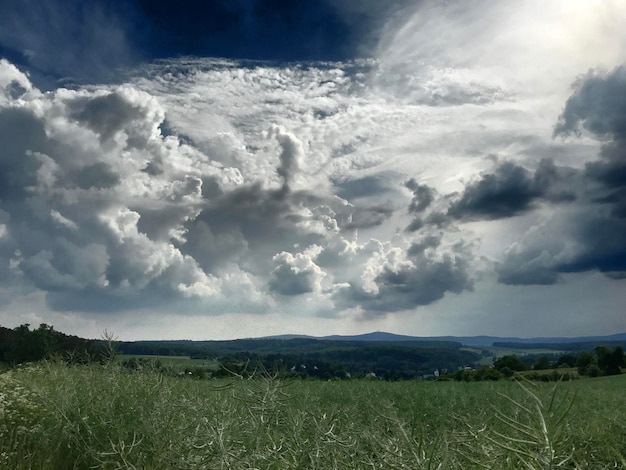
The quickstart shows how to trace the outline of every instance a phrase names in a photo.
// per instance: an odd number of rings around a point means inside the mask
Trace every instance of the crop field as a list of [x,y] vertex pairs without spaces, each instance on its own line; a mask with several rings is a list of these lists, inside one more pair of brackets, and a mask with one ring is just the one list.
[[463,347],[462,350],[475,353],[482,356],[476,363],[483,366],[488,366],[492,364],[495,358],[498,358],[509,355],[515,355],[523,359],[526,356],[532,355],[537,356],[544,355],[551,356],[563,354],[567,353],[569,351],[543,348],[527,348],[523,349],[517,348],[499,347],[489,346],[487,347]]
[[118,355],[116,358],[118,362],[123,364],[128,361],[134,360],[141,364],[142,360],[146,363],[154,363],[156,360],[164,366],[172,369],[178,371],[195,368],[202,368],[208,370],[215,370],[219,369],[219,362],[215,360],[190,358],[190,356],[168,356],[146,355]]
[[376,380],[316,381],[300,380],[285,381],[261,372],[252,379],[197,380],[165,376],[154,370],[131,371],[116,364],[67,366],[61,363],[46,362],[25,366],[0,374],[0,468],[21,469],[136,469],[382,469],[481,469],[626,468],[626,375],[548,384],[524,381],[474,382],[431,382],[421,381],[387,382]]

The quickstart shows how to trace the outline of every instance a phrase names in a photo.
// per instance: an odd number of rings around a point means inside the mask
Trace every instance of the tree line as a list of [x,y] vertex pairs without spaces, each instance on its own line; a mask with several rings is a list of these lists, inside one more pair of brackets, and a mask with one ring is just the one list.
[[[594,349],[557,355],[507,355],[494,359],[493,365],[475,369],[471,366],[479,360],[479,354],[463,350],[452,343],[341,342],[313,340],[242,340],[230,342],[194,342],[188,341],[125,343],[112,341],[112,337],[105,337],[101,340],[89,340],[55,331],[52,326],[43,323],[33,330],[28,323],[12,329],[0,327],[0,362],[12,365],[55,357],[74,363],[110,360],[114,353],[136,354],[181,355],[218,359],[223,367],[212,376],[228,375],[233,372],[243,374],[245,369],[251,365],[292,377],[329,379],[373,376],[389,380],[435,377],[459,380],[496,380],[513,376],[517,372],[524,372],[527,377],[542,380],[573,378],[569,370],[576,367],[578,375],[592,377],[621,374],[626,365],[626,358],[623,347],[596,346]],[[541,371],[553,369],[553,374],[542,374]],[[236,350],[247,347],[256,351]]]
[[[517,355],[505,355],[496,359],[491,367],[482,367],[475,370],[460,369],[449,375],[456,380],[472,381],[489,380],[497,380],[511,377],[518,373],[524,373],[526,378],[538,380],[568,380],[575,377],[569,370],[576,368],[578,376],[594,377],[616,375],[621,374],[626,367],[626,356],[621,345],[613,348],[603,345],[598,345],[591,351],[582,351],[577,354],[567,353],[550,357],[546,355],[517,357]],[[549,370],[553,370],[551,374],[542,373]]]
[[55,330],[52,326],[42,323],[37,328],[31,329],[30,324],[26,323],[12,329],[0,327],[0,361],[10,365],[15,365],[27,362],[34,362],[53,357],[59,357],[70,362],[88,362],[100,357],[102,351],[101,342],[64,334]]

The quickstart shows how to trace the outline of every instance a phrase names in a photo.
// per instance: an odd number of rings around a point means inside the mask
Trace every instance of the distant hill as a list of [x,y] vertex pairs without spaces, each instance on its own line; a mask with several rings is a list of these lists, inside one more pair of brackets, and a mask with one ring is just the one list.
[[[426,338],[401,335],[385,332],[372,332],[366,334],[347,336],[336,335],[326,336],[317,338],[322,340],[343,341],[371,341],[375,342],[414,341],[440,341],[440,338]],[[454,339],[449,341],[455,341]]]
[[402,335],[386,332],[372,332],[359,335],[335,335],[320,337],[301,335],[284,335],[267,337],[267,339],[285,339],[304,338],[322,340],[359,342],[357,341],[374,342],[431,341],[455,342],[460,343],[466,346],[483,347],[489,347],[493,346],[497,343],[528,345],[535,345],[581,343],[607,343],[626,342],[626,333],[610,335],[600,336],[562,337],[534,337],[530,338],[485,336],[437,336],[425,337]]
[[[167,341],[116,341],[116,349],[121,355],[186,356],[191,358],[216,360],[223,366],[214,374],[228,376],[234,372],[243,376],[248,367],[283,373],[291,377],[316,378],[378,377],[390,380],[433,377],[435,373],[457,370],[484,364],[483,360],[494,355],[490,348],[497,347],[516,350],[539,349],[570,352],[591,351],[598,345],[626,347],[626,333],[613,335],[568,338],[558,337],[526,338],[483,336],[448,336],[418,337],[378,331],[359,335],[335,335],[320,337],[301,335],[284,335],[269,337],[214,341],[171,340]],[[0,363],[17,364],[53,356],[84,362],[102,357],[103,341],[87,340],[57,332],[50,326],[43,324],[32,331],[26,324],[11,330],[0,326]]]

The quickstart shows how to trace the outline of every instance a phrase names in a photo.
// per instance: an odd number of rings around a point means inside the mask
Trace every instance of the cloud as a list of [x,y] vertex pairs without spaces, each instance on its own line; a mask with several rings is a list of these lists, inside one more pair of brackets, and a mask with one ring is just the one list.
[[472,289],[473,283],[469,262],[470,256],[468,247],[460,243],[444,244],[440,237],[428,237],[420,242],[414,243],[408,250],[388,243],[371,243],[362,248],[369,248],[371,255],[366,262],[360,279],[337,284],[334,296],[336,303],[343,308],[360,308],[368,315],[383,315],[389,312],[408,310],[427,305],[441,299],[447,292],[458,293]]
[[348,230],[353,229],[366,229],[376,227],[385,224],[392,216],[396,210],[396,209],[389,200],[387,203],[380,204],[373,206],[365,206],[361,205],[354,207],[354,208],[350,216],[350,222],[341,228]]
[[22,1],[0,0],[0,8],[4,13],[0,19],[0,54],[30,71],[34,81],[40,87],[52,90],[59,81],[74,83],[116,81],[125,68],[135,66],[144,61],[167,57],[194,56],[283,61],[340,60],[370,56],[380,36],[387,17],[406,4],[409,0],[396,0],[382,3],[374,1],[360,2],[358,6],[342,0],[326,0],[312,3],[305,0],[263,0],[198,2],[191,0],[183,0],[174,8],[166,2],[138,0],[94,0],[87,3],[78,2],[69,4],[60,0]]
[[581,200],[577,206],[552,217],[533,229],[518,243],[513,245],[507,252],[503,262],[498,269],[500,281],[507,284],[552,284],[558,281],[563,273],[597,270],[612,278],[619,278],[626,269],[626,246],[623,241],[626,237],[626,144],[626,126],[626,109],[623,98],[626,88],[626,74],[621,66],[608,73],[589,72],[575,83],[573,94],[567,101],[555,129],[555,135],[579,134],[583,131],[589,132],[603,143],[598,159],[587,163],[583,172],[571,172],[566,182],[579,193]]
[[[199,316],[212,315],[221,336],[257,335],[259,317],[280,319],[280,329],[303,332],[303,317],[316,332],[327,328],[369,330],[412,323],[421,333],[477,321],[488,328],[501,317],[503,298],[538,297],[552,284],[591,277],[612,286],[623,279],[624,190],[619,108],[607,96],[621,91],[622,72],[595,72],[582,78],[568,97],[568,86],[580,72],[596,66],[612,67],[624,50],[621,3],[607,2],[600,6],[581,1],[546,3],[533,0],[505,7],[491,2],[323,1],[318,2],[222,1],[172,9],[164,3],[122,0],[117,9],[107,0],[97,0],[84,11],[102,11],[104,32],[110,25],[112,58],[90,43],[91,33],[75,25],[67,33],[85,41],[69,45],[61,24],[82,17],[72,9],[39,31],[50,32],[47,45],[40,37],[26,55],[27,29],[36,25],[32,1],[7,8],[27,20],[15,26],[0,18],[0,53],[15,51],[31,78],[4,60],[0,65],[0,255],[0,303],[15,293],[12,311],[38,310],[55,319],[69,315],[101,322],[124,318],[135,330],[145,312],[171,326],[183,315],[196,315],[190,335],[197,336]],[[227,54],[230,59],[170,58],[169,53]],[[164,57],[118,73],[117,66],[132,63],[138,57]],[[554,120],[563,109],[557,133],[568,138],[551,141]],[[273,58],[271,62],[232,59],[239,56]],[[284,62],[288,59],[333,59],[328,62]],[[94,61],[76,64],[88,49]],[[101,84],[107,71],[115,71],[113,82]],[[46,81],[44,94],[31,80]],[[43,62],[41,52],[57,49]],[[60,3],[46,0],[43,11]],[[73,86],[57,88],[57,79]]]
[[374,196],[378,198],[394,190],[394,181],[400,176],[391,174],[376,174],[359,178],[339,180],[333,181],[336,193],[340,197],[349,201],[359,198],[365,198]]
[[409,207],[409,212],[414,213],[418,213],[422,212],[430,206],[434,199],[434,190],[426,185],[421,185],[414,179],[410,179],[405,186],[413,192],[413,198]]
[[283,190],[289,191],[294,181],[294,179],[300,170],[304,159],[304,151],[302,143],[298,140],[296,136],[291,133],[286,132],[285,129],[273,125],[269,132],[269,136],[275,138],[281,147],[281,152],[279,157],[280,163],[277,169],[277,173],[283,180]]
[[624,109],[626,109],[626,98],[624,94],[626,83],[626,65],[622,65],[615,68],[609,73],[603,73],[596,70],[592,70],[579,78],[573,86],[574,92],[567,101],[554,131],[555,135],[568,135],[574,133],[579,134],[583,129],[590,132],[599,138],[620,139],[626,138],[626,121],[624,117]]
[[580,235],[587,249],[584,257],[573,262],[570,269],[577,270],[595,267],[603,272],[626,272],[626,249],[621,241],[626,237],[626,100],[626,66],[622,65],[607,73],[590,72],[579,80],[572,95],[567,102],[555,130],[555,135],[564,135],[584,129],[590,132],[603,142],[598,160],[586,163],[585,175],[592,183],[589,193],[592,204],[589,208],[590,214],[586,218],[587,224],[581,224]]
[[[626,45],[618,18],[626,14],[626,7],[620,2],[607,2],[600,7],[581,1],[545,3],[537,0],[507,4],[495,4],[487,0],[478,0],[470,2],[452,2],[428,1],[416,2],[407,7],[399,21],[390,21],[379,45],[378,55],[381,59],[380,73],[376,83],[397,97],[409,97],[413,102],[434,105],[452,106],[469,103],[483,105],[503,100],[515,101],[527,96],[562,95],[563,83],[570,83],[581,71],[600,66],[609,67],[623,59]],[[529,42],[529,31],[534,39]]]
[[16,108],[1,108],[0,113],[0,137],[4,143],[2,152],[0,154],[0,197],[5,201],[23,198],[26,194],[27,188],[36,184],[36,171],[39,165],[34,153],[45,149],[46,135],[44,126],[31,110]]
[[314,259],[321,251],[321,247],[314,246],[302,253],[296,253],[296,255],[286,252],[281,252],[272,258],[277,267],[270,273],[269,287],[271,291],[287,296],[294,296],[314,292],[319,292],[321,289],[321,283],[326,275],[319,266],[315,264]]
[[568,100],[553,133],[557,136],[567,136],[573,133],[579,135],[584,129],[603,142],[603,147],[600,154],[600,159],[586,164],[586,174],[608,188],[618,190],[614,195],[619,198],[619,192],[626,188],[626,111],[626,100],[624,96],[626,92],[626,66],[622,65],[607,73],[603,73],[593,70],[581,77],[574,85],[574,92]]
[[[109,309],[106,300],[135,307],[160,292],[176,297],[220,298],[222,282],[202,271],[194,259],[182,253],[177,245],[184,239],[184,223],[199,214],[202,200],[202,176],[208,176],[209,165],[197,161],[198,154],[159,134],[158,127],[163,118],[163,109],[148,95],[128,87],[109,91],[72,91],[61,89],[44,96],[39,93],[4,60],[0,65],[0,76],[22,83],[26,92],[18,96],[6,94],[4,105],[0,109],[0,136],[4,142],[0,155],[2,186],[0,205],[6,218],[3,257],[10,261],[12,277],[50,294],[50,306],[72,310],[76,308]],[[155,155],[166,155],[160,176],[149,175],[143,171]]]
[[599,211],[593,206],[586,205],[558,215],[554,213],[549,220],[545,220],[530,231],[518,242],[512,245],[505,254],[504,260],[497,268],[500,283],[516,285],[529,285],[533,284],[548,285],[559,282],[564,274],[597,270],[613,277],[618,273],[626,271],[626,251],[623,241],[626,230],[626,221],[612,217],[604,211]]
[[533,174],[521,166],[509,161],[502,162],[497,164],[494,173],[483,173],[480,179],[467,185],[460,197],[452,203],[448,211],[448,215],[460,219],[484,219],[489,220],[512,217],[532,210],[537,202],[541,200],[562,201],[571,201],[575,199],[575,194],[562,187],[561,178],[563,171],[559,171],[551,160],[543,159]]
[[130,124],[141,116],[141,108],[132,106],[134,104],[119,94],[115,92],[95,97],[90,97],[84,100],[75,100],[71,102],[71,117],[80,123],[84,124],[98,134],[103,142],[111,138],[118,132],[124,129]]

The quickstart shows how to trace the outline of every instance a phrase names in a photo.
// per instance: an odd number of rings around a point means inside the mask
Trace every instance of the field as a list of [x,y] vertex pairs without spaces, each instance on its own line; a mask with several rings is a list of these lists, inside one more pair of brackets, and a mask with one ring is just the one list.
[[97,468],[200,469],[346,469],[350,468],[471,469],[626,468],[626,393],[626,376],[576,380],[554,384],[506,381],[492,382],[386,382],[375,380],[331,381],[285,381],[262,374],[250,380],[197,380],[164,376],[152,370],[130,371],[115,364],[76,366],[43,362],[0,374],[0,468],[23,469]]
[[153,363],[157,361],[165,367],[170,368],[176,371],[183,371],[187,369],[193,369],[198,368],[215,371],[215,370],[219,369],[219,362],[215,360],[190,358],[190,356],[168,356],[146,355],[119,355],[115,357],[119,363],[124,363],[133,360],[140,364],[143,360],[147,363]]
[[558,355],[568,353],[568,351],[563,350],[540,348],[516,348],[488,346],[482,347],[466,347],[468,346],[462,348],[462,350],[473,352],[482,356],[477,362],[478,365],[484,366],[488,366],[492,364],[495,358],[499,358],[508,355],[515,355],[523,359],[526,356],[532,355],[537,356],[545,355],[550,356]]

